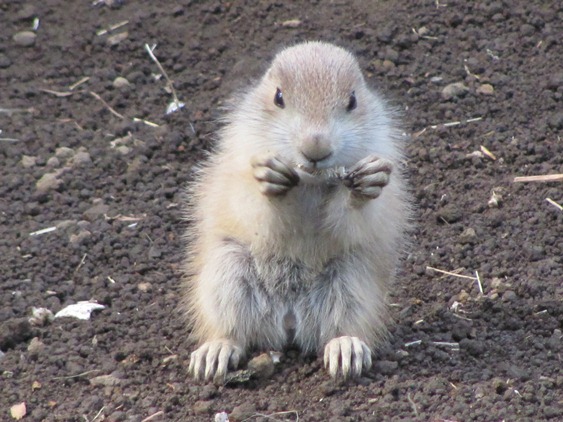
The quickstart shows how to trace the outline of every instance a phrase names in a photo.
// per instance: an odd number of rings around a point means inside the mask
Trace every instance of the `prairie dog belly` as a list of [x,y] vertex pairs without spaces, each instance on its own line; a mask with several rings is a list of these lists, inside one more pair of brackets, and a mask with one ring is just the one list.
[[[222,274],[215,275],[215,279],[220,279],[223,284],[206,290],[211,303],[220,304],[221,319],[225,321],[224,329],[228,335],[246,348],[256,348],[264,350],[279,350],[294,342],[306,353],[317,352],[319,346],[336,336],[352,330],[355,335],[370,336],[382,329],[384,322],[383,312],[384,286],[371,282],[377,267],[361,251],[353,252],[331,259],[318,268],[314,268],[299,260],[270,256],[254,257],[248,248],[232,239],[225,239],[221,252]],[[352,329],[347,326],[352,314],[369,313],[374,315],[368,327]],[[361,280],[360,285],[347,283],[350,279]],[[225,292],[229,292],[229,301],[222,300]],[[353,303],[357,304],[355,308],[348,307]],[[232,270],[231,266],[236,266],[236,272]]]

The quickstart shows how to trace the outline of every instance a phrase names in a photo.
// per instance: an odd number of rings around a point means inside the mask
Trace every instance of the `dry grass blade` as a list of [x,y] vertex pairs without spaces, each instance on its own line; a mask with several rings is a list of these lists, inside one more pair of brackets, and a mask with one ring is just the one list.
[[514,178],[513,182],[546,182],[559,181],[563,181],[563,174],[550,174],[548,175],[523,176],[522,176]]
[[497,159],[495,155],[484,146],[482,144],[480,147],[481,152],[490,158],[494,161]]
[[145,49],[151,58],[155,63],[166,80],[167,82],[167,86],[173,98],[174,103],[180,104],[180,102],[176,94],[176,92],[173,86],[173,81],[171,80],[161,64],[154,54],[154,47],[151,48],[148,44],[145,44]]
[[0,114],[6,114],[9,116],[16,113],[32,113],[36,110],[32,107],[26,108],[6,108],[0,107]]
[[559,211],[563,211],[563,206],[556,202],[550,198],[546,198],[546,201],[552,205],[559,209]]
[[447,271],[438,269],[433,267],[427,266],[426,269],[432,270],[443,274],[452,276],[462,278],[473,280],[477,280],[477,278],[475,277],[462,275]]
[[95,98],[101,102],[108,110],[109,111],[117,117],[121,119],[125,119],[125,116],[122,115],[116,111],[102,98],[99,95],[92,91],[90,91],[90,94]]
[[147,422],[156,418],[164,414],[164,411],[159,411],[142,420],[141,422]]
[[47,89],[40,89],[40,91],[54,95],[58,97],[65,97],[70,96],[74,94],[74,92],[66,91],[58,91]]
[[89,77],[84,77],[69,87],[70,90],[72,91],[77,87],[82,84],[86,82],[91,78]]

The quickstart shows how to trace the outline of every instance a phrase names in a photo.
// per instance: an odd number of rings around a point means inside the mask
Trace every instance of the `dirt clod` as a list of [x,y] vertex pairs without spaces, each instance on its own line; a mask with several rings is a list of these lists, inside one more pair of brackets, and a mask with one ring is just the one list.
[[229,420],[238,421],[238,422],[246,420],[250,418],[257,413],[256,406],[251,403],[247,402],[242,404],[235,407],[229,415]]

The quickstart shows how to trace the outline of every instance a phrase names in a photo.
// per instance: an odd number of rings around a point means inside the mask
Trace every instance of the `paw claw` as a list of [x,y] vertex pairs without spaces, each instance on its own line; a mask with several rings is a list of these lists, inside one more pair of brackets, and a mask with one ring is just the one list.
[[371,351],[367,345],[357,337],[344,336],[330,340],[325,347],[324,354],[324,365],[328,370],[329,374],[334,378],[340,376],[344,379],[359,377],[364,370],[368,370],[371,366]]
[[279,196],[284,194],[292,188],[297,185],[300,179],[296,171],[278,159],[269,157],[264,159],[258,158],[254,158],[251,162],[254,177],[260,184],[260,192],[267,196]]
[[379,158],[375,156],[368,156],[351,167],[348,172],[343,178],[344,185],[351,189],[352,193],[357,197],[368,199],[376,199],[381,193],[383,188],[389,183],[390,175],[393,165],[389,160]]
[[229,368],[236,369],[241,359],[244,355],[243,349],[235,343],[229,340],[213,340],[215,341],[206,342],[191,354],[190,362],[188,371],[195,380],[200,380],[209,381],[213,379],[216,383],[224,379]]

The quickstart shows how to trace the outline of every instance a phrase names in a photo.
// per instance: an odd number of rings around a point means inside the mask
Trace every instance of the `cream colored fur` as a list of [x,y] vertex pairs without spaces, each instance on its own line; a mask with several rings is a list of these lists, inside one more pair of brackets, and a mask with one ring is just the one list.
[[[291,340],[305,352],[321,352],[329,342],[342,336],[357,338],[368,347],[363,355],[357,348],[342,355],[324,355],[332,373],[361,372],[361,359],[369,367],[367,355],[385,331],[386,315],[385,296],[400,254],[409,215],[408,196],[401,170],[402,140],[389,107],[379,96],[367,87],[355,58],[346,51],[330,44],[311,42],[288,48],[279,53],[262,79],[241,98],[236,98],[217,146],[192,188],[193,197],[188,210],[191,226],[188,235],[189,249],[185,295],[187,311],[195,337],[202,343],[212,342],[194,354],[190,368],[198,379],[224,376],[227,364],[235,365],[248,349],[282,349]],[[300,152],[304,144],[317,135],[330,141],[331,156],[319,164],[318,183],[308,183],[304,177],[284,195],[268,196],[261,192],[250,163],[256,157],[275,157],[296,170],[311,165]],[[352,201],[350,189],[333,176],[322,180],[322,172],[349,168],[369,155],[389,160],[394,165],[387,182],[378,198]],[[273,100],[277,88],[283,92],[285,107],[280,109]],[[358,107],[348,112],[346,108],[353,91]]]

